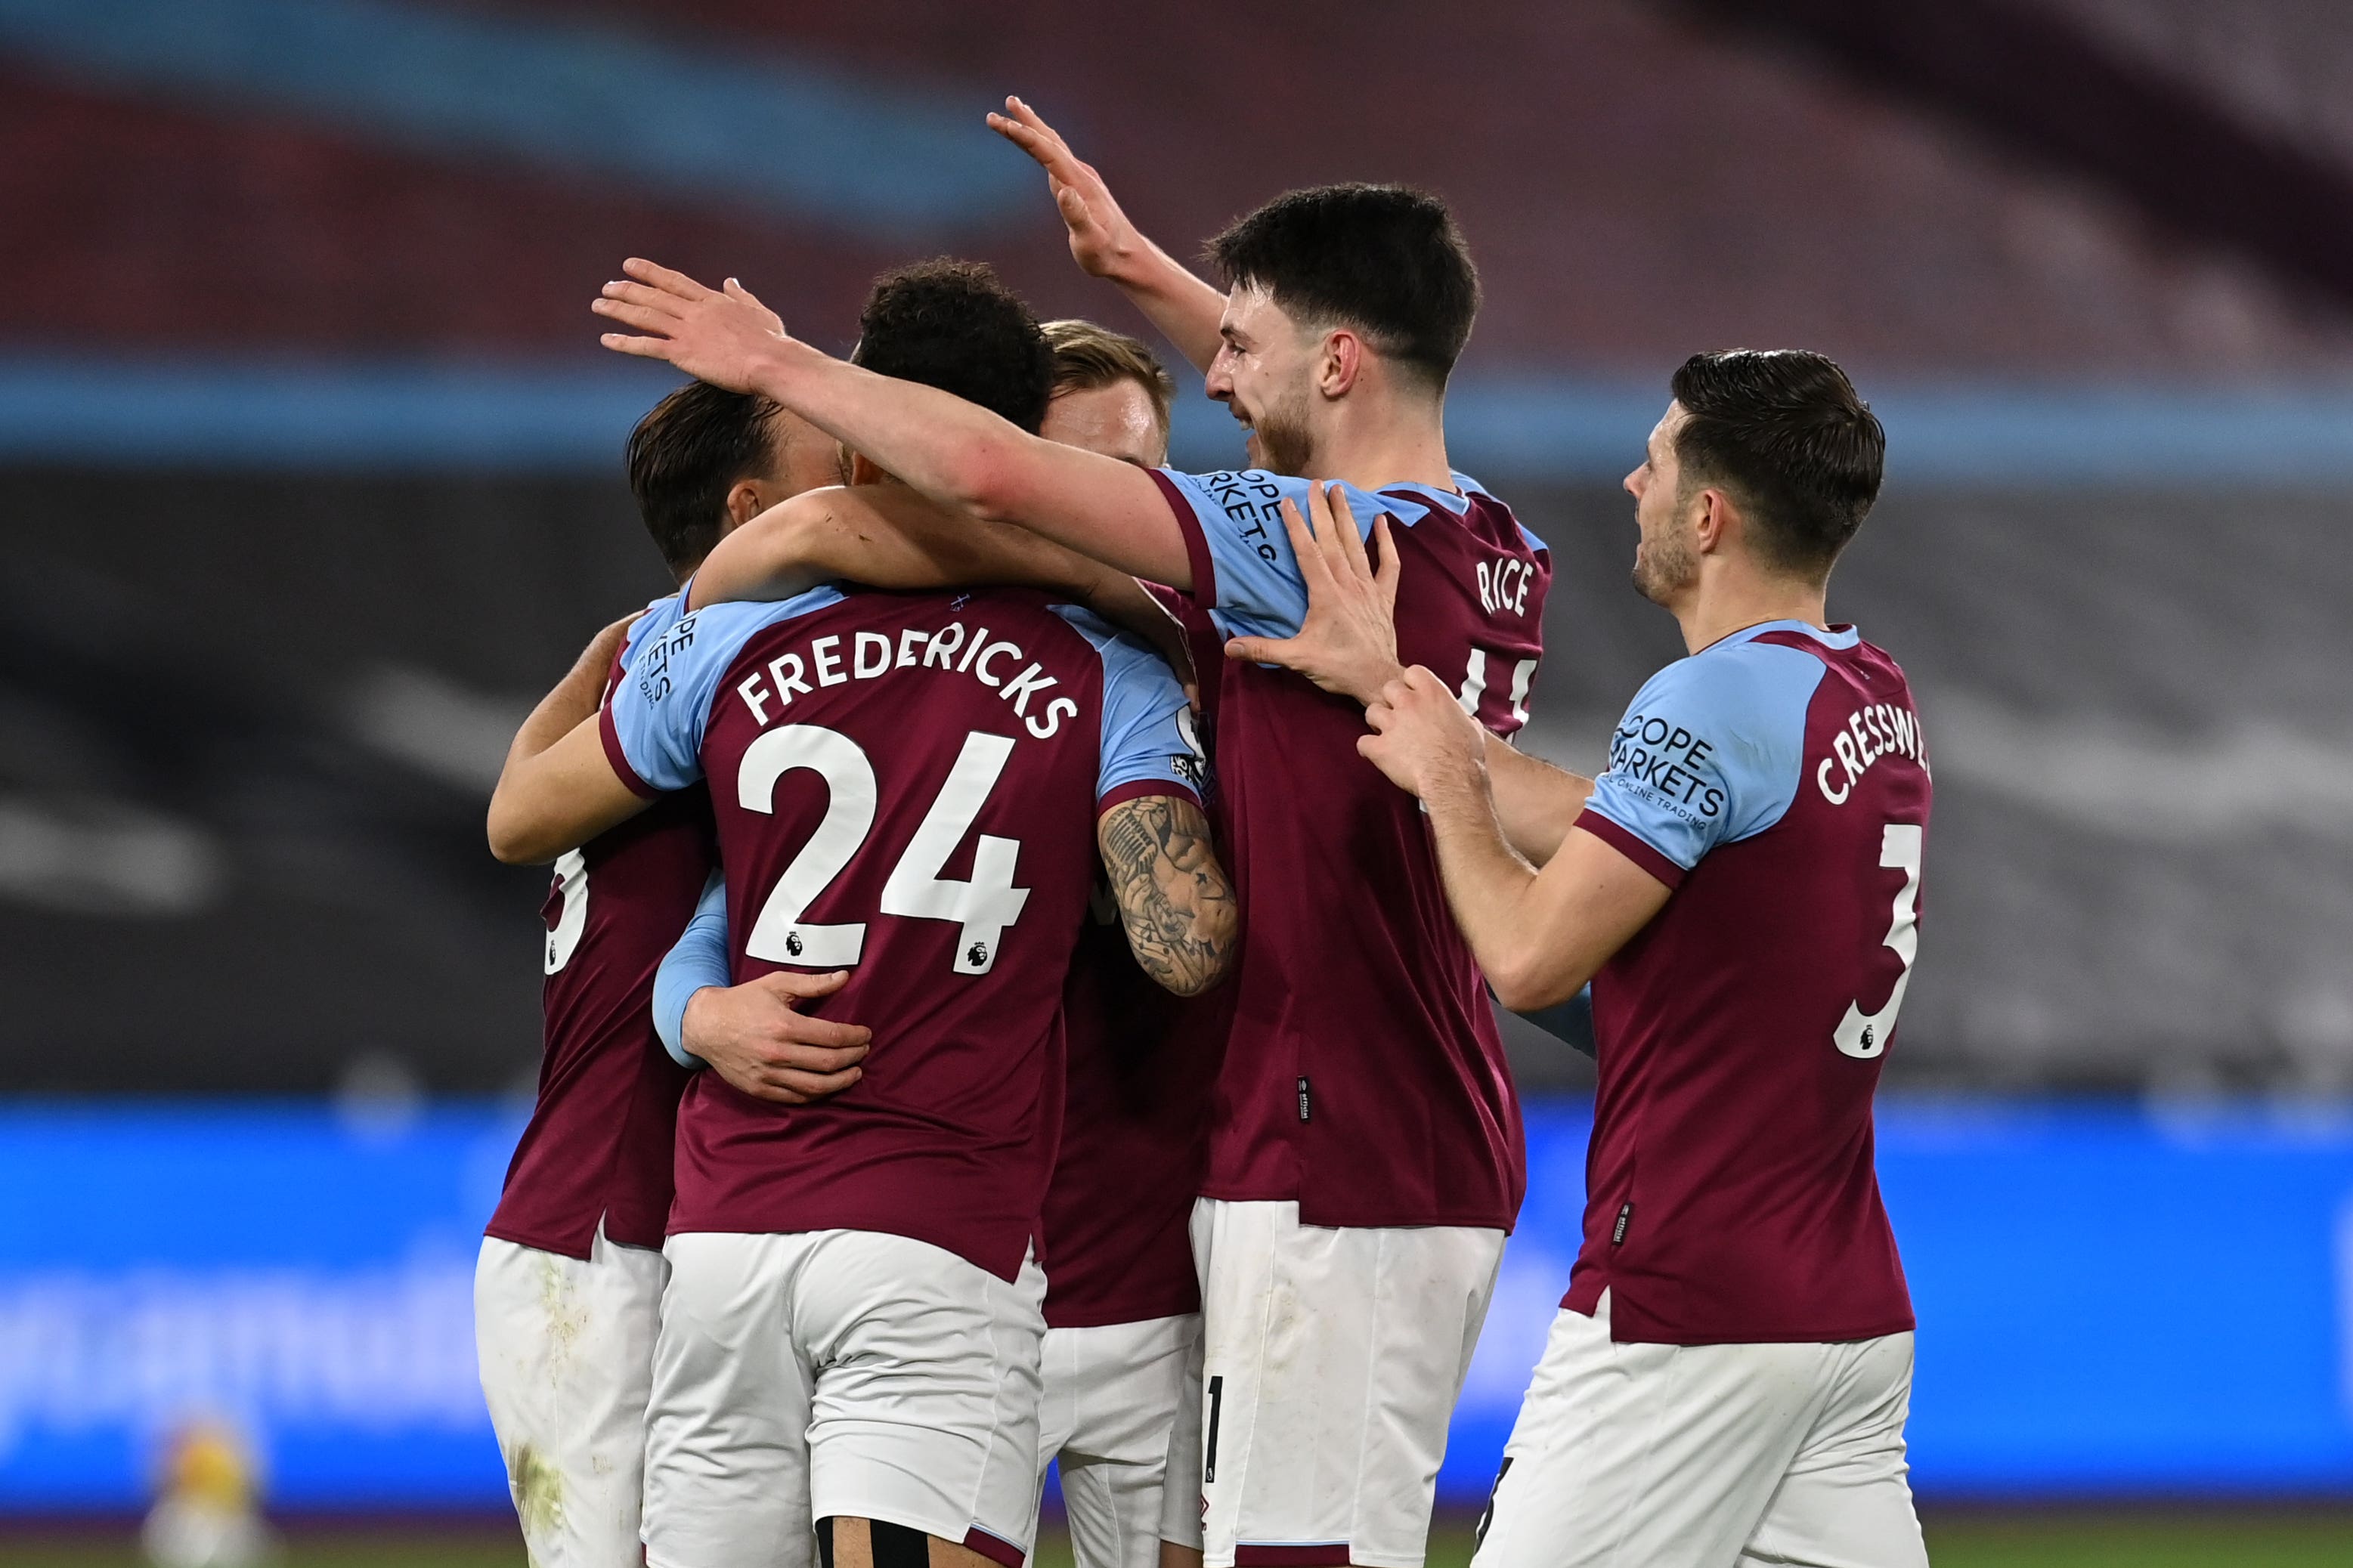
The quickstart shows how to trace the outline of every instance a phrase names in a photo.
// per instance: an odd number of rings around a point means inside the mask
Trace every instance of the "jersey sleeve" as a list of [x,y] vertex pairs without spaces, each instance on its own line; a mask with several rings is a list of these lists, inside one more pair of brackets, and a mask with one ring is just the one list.
[[628,666],[608,698],[599,721],[605,752],[618,777],[635,793],[649,797],[685,788],[702,779],[701,746],[720,683],[744,646],[762,627],[840,601],[839,591],[825,586],[784,602],[723,602],[689,613],[682,595],[657,603],[632,630]]
[[1097,811],[1145,795],[1173,794],[1200,804],[1208,763],[1193,739],[1184,691],[1167,665],[1145,645],[1116,630],[1092,613],[1075,606],[1057,605],[1054,611],[1092,644],[1103,662],[1102,721],[1097,789]]
[[[1193,575],[1192,597],[1213,614],[1225,632],[1281,637],[1296,635],[1307,609],[1306,585],[1282,517],[1282,503],[1289,499],[1313,522],[1308,479],[1258,469],[1195,474],[1162,469],[1153,471],[1183,531]],[[1385,504],[1363,491],[1343,488],[1360,536],[1367,535]]]
[[683,1015],[693,994],[705,987],[726,987],[732,984],[725,884],[720,873],[714,871],[708,880],[692,918],[656,971],[650,1006],[657,1032],[670,1058],[690,1069],[706,1068],[708,1063],[686,1051],[682,1042]]
[[1685,658],[1660,672],[1640,691],[1612,736],[1609,761],[1577,826],[1600,837],[1672,889],[1712,849],[1763,831],[1782,818],[1795,795],[1799,777],[1807,710],[1824,670],[1820,661],[1801,650],[1768,645],[1746,644]]

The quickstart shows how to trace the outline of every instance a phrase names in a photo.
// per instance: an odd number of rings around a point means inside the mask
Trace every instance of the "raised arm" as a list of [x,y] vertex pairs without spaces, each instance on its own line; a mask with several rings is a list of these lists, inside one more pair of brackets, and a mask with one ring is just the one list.
[[1522,1014],[1569,999],[1664,906],[1671,889],[1611,845],[1583,828],[1569,831],[1540,870],[1507,843],[1490,784],[1485,733],[1432,673],[1418,666],[1385,690],[1366,716],[1375,730],[1358,746],[1391,780],[1421,798],[1428,810],[1450,906],[1500,1004]]
[[1223,978],[1231,963],[1238,921],[1232,889],[1214,851],[1206,817],[1191,799],[1154,794],[1116,804],[1098,818],[1098,846],[1129,942],[1137,962],[1155,981],[1176,994],[1189,996],[1206,991]]
[[1189,589],[1192,570],[1176,518],[1150,474],[1127,462],[1032,437],[997,416],[944,391],[872,374],[774,331],[775,316],[732,279],[718,291],[649,262],[633,258],[624,265],[630,280],[609,283],[593,307],[597,313],[642,335],[607,331],[601,342],[617,352],[665,360],[691,376],[732,390],[761,393],[801,416],[940,506],[988,521],[1018,525],[1133,576]]
[[1062,137],[1020,98],[1008,97],[1005,112],[989,114],[988,125],[1032,157],[1046,173],[1051,195],[1067,227],[1072,257],[1086,273],[1112,281],[1197,369],[1206,373],[1220,348],[1219,324],[1225,296],[1184,267],[1134,226],[1118,205],[1098,171],[1077,158]]

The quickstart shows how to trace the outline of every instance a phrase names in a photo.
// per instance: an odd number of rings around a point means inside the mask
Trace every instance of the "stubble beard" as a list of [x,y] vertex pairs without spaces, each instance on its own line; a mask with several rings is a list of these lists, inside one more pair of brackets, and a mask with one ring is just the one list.
[[1631,574],[1632,585],[1643,597],[1665,608],[1688,585],[1696,572],[1696,557],[1683,535],[1679,531],[1645,542],[1639,550]]
[[1289,476],[1304,476],[1313,457],[1313,441],[1307,427],[1303,396],[1270,405],[1256,416],[1251,426],[1263,463],[1270,471]]

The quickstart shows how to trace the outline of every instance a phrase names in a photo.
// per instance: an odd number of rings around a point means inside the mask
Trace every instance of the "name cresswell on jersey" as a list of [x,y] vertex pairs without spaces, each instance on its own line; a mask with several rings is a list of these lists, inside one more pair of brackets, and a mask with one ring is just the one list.
[[1856,710],[1831,740],[1832,756],[1823,757],[1815,771],[1815,781],[1824,798],[1833,805],[1843,804],[1864,773],[1884,756],[1900,755],[1917,762],[1924,772],[1931,773],[1916,713],[1908,707],[1878,702]]
[[968,628],[960,619],[934,631],[906,626],[894,637],[874,631],[817,637],[779,653],[739,680],[733,690],[759,727],[768,727],[800,695],[823,688],[877,679],[895,669],[911,668],[968,677],[997,691],[1036,739],[1056,736],[1065,720],[1078,715],[1080,704],[1068,696],[1043,697],[1060,682],[1010,639],[994,638],[986,626]]
[[1695,824],[1715,820],[1725,809],[1725,789],[1701,773],[1716,749],[1713,742],[1663,718],[1630,713],[1612,735],[1608,771],[1658,800],[1689,822]]

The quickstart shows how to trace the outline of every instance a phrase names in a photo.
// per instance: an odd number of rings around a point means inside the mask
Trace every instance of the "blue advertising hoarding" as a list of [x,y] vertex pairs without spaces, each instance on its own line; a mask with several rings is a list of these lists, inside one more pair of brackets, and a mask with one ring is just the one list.
[[[195,1415],[227,1415],[260,1447],[273,1503],[290,1509],[496,1508],[505,1486],[475,1379],[470,1316],[473,1256],[521,1120],[512,1106],[442,1106],[411,1116],[353,1121],[314,1105],[132,1106],[19,1102],[0,1119],[0,1510],[119,1510],[139,1506],[162,1435]],[[2348,1279],[2353,1277],[2353,1117],[2237,1108],[2174,1110],[1969,1101],[1883,1105],[1880,1167],[1922,1321],[1912,1432],[1915,1482],[1926,1494],[2238,1494],[2353,1490],[2353,1378],[2348,1365]],[[1441,1485],[1457,1502],[1482,1495],[1576,1252],[1588,1113],[1554,1104],[1530,1110],[1530,1192],[1457,1419]]]

